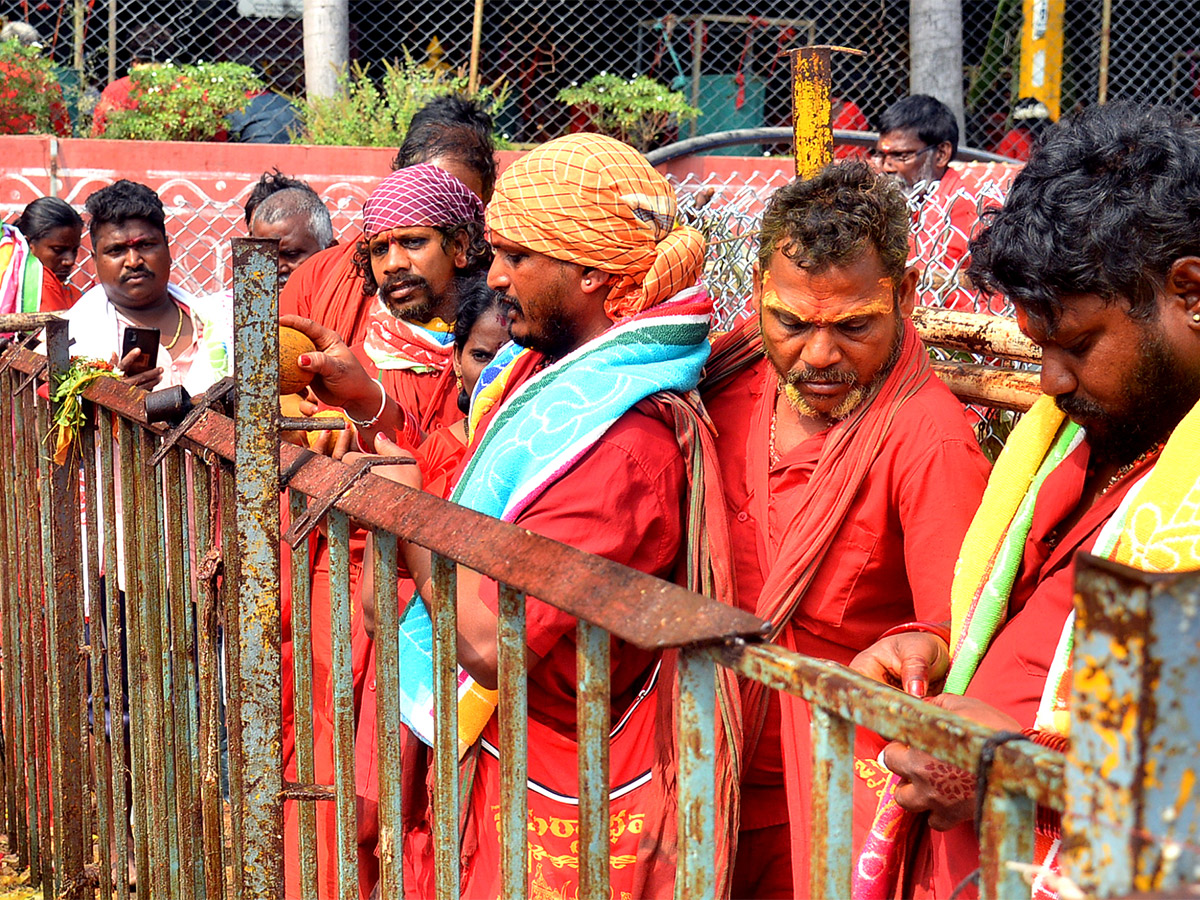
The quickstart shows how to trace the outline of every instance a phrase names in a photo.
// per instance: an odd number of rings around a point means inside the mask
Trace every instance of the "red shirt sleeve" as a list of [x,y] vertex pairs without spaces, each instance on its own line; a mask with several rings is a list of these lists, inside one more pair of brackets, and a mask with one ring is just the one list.
[[74,300],[66,289],[51,272],[43,269],[41,298],[39,308],[39,312],[59,312],[67,310],[73,305]]

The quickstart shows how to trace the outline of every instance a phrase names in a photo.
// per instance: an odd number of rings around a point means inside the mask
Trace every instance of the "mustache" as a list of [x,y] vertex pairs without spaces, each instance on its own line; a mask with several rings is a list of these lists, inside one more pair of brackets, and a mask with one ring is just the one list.
[[146,266],[141,266],[123,272],[119,280],[123,282],[135,276],[148,276],[152,278],[153,274]]
[[809,367],[791,372],[786,376],[786,383],[790,385],[805,384],[854,384],[857,380],[853,373],[831,369],[823,370]]
[[523,310],[519,301],[514,297],[506,293],[500,295],[500,301],[505,304],[511,307],[519,313],[523,313]]
[[379,287],[379,293],[384,294],[397,289],[415,287],[423,287],[428,288],[428,282],[423,277],[416,275],[399,275],[387,277]]
[[1103,407],[1093,401],[1082,398],[1074,394],[1057,396],[1054,403],[1062,412],[1075,419],[1090,419],[1095,420],[1106,417],[1106,412]]

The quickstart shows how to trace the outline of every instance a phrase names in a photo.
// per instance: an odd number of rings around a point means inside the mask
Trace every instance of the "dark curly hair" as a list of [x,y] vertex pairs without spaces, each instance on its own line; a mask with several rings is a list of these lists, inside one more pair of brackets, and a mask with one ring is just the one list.
[[[449,252],[457,235],[461,232],[468,236],[467,257],[467,267],[456,270],[456,276],[463,277],[476,276],[486,271],[491,264],[493,253],[491,246],[485,238],[485,229],[483,223],[471,221],[451,226],[433,226],[442,238],[441,244],[444,251]],[[353,261],[356,269],[363,280],[363,297],[374,296],[379,288],[372,269],[368,242],[365,238],[358,241]]]
[[1005,294],[1028,315],[1051,329],[1063,312],[1063,297],[1091,293],[1111,302],[1119,298],[1131,303],[1130,316],[1147,321],[1157,314],[1156,296],[1172,263],[1183,256],[1200,255],[1200,127],[1178,110],[1127,103],[1113,103],[1087,109],[1047,131],[1042,145],[1014,181],[1003,208],[987,213],[986,228],[971,244],[970,279],[987,292]]
[[130,219],[140,219],[150,222],[167,240],[164,209],[160,198],[152,189],[143,184],[123,179],[92,193],[85,202],[85,209],[89,215],[89,232],[94,246],[97,233],[100,227],[107,224],[122,225]]
[[843,266],[857,261],[868,248],[875,248],[887,276],[898,286],[906,270],[909,247],[908,240],[910,215],[903,195],[893,179],[873,172],[863,161],[851,161],[827,166],[819,175],[807,180],[796,179],[778,190],[772,197],[762,219],[759,254],[760,270],[765,272],[776,251],[782,249],[785,256],[802,268],[818,273],[832,266]]
[[461,162],[480,176],[485,204],[490,200],[497,178],[493,120],[479,103],[459,95],[448,95],[433,99],[414,114],[404,140],[392,162],[393,171],[441,157],[451,157]]

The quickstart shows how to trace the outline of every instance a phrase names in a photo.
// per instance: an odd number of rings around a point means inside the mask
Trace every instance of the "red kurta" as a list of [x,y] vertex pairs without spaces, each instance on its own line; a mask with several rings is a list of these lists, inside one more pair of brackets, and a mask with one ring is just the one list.
[[[878,455],[795,616],[780,638],[801,653],[846,664],[890,627],[913,619],[943,621],[949,617],[950,584],[959,546],[981,497],[989,470],[961,405],[941,382],[932,377],[898,411]],[[756,406],[775,397],[777,376],[765,358],[739,372],[704,398],[718,431],[717,448],[721,460],[739,605],[753,613],[772,565],[787,563],[777,558],[783,534],[817,464],[827,433],[808,438],[768,469],[753,458],[750,425]],[[742,830],[765,829],[783,824],[808,794],[807,742],[803,742],[794,760],[784,761],[779,694],[770,701],[760,737],[743,782]],[[793,873],[772,872],[772,884],[790,897],[793,877],[800,893],[807,889],[807,825],[792,821]],[[761,836],[743,841],[742,875],[767,857]],[[874,807],[874,798],[865,798],[862,822],[856,814],[856,834],[865,835]]]
[[[1083,494],[1090,448],[1084,442],[1047,477],[1038,496],[1020,570],[1010,595],[1008,620],[1000,627],[964,694],[983,701],[1016,718],[1023,728],[1032,728],[1063,624],[1073,608],[1075,555],[1091,548],[1106,522],[1111,518],[1128,490],[1153,463],[1151,459],[1136,467],[1087,511],[1066,535],[1057,535],[1058,526],[1078,507]],[[971,821],[944,832],[931,831],[923,821],[916,833],[907,895],[916,898],[944,898],[979,865],[979,844]],[[974,885],[963,892],[964,899],[978,897]]]

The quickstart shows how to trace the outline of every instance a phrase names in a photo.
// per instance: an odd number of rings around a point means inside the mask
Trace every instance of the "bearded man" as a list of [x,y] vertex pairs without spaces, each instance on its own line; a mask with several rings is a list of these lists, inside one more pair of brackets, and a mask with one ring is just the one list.
[[[1022,330],[1042,347],[1041,387],[1044,393],[1010,435],[961,550],[953,587],[951,631],[943,637],[925,633],[892,635],[859,656],[853,668],[894,685],[913,679],[945,687],[931,702],[1000,730],[1021,732],[1047,746],[1065,749],[1069,742],[1070,653],[1076,553],[1084,551],[1148,571],[1200,570],[1200,474],[1194,457],[1200,442],[1200,128],[1171,109],[1115,104],[1092,108],[1046,132],[1043,145],[1015,181],[1007,201],[972,247],[974,282],[1011,298]],[[884,761],[895,777],[887,802],[929,818],[917,821],[913,852],[880,840],[866,869],[879,875],[856,884],[856,898],[888,897],[905,857],[905,897],[947,897],[979,864],[979,846],[972,822],[975,778],[898,742],[885,749]],[[1041,810],[1036,841],[1037,863],[1053,865],[1057,847],[1053,815]],[[977,897],[975,886],[965,885],[959,896]]]
[[[906,265],[908,211],[899,188],[860,162],[846,162],[778,190],[764,214],[753,292],[759,316],[717,341],[701,392],[717,430],[738,605],[773,624],[772,639],[799,653],[845,663],[887,631],[910,620],[944,620],[956,547],[982,494],[988,470],[960,402],[930,372],[924,348],[910,322],[917,274]],[[808,891],[810,753],[807,704],[748,682],[742,689],[744,732],[741,830],[732,897],[794,897]],[[865,834],[875,802],[864,791],[855,835]],[[861,733],[857,757],[871,759],[870,736]]]
[[[691,228],[675,228],[675,196],[669,184],[632,148],[611,138],[583,133],[548,142],[513,164],[501,177],[487,217],[497,254],[488,283],[506,295],[515,345],[500,353],[477,387],[471,410],[472,453],[450,499],[470,508],[650,574],[671,579],[683,566],[689,472],[672,410],[695,385],[709,350],[707,335],[713,306],[698,284],[704,261],[704,239]],[[639,785],[612,801],[612,815],[646,816],[641,834],[625,833],[612,843],[613,858],[632,857],[637,863],[612,868],[613,896],[670,897],[674,878],[673,811],[663,799],[669,787],[659,768],[654,695],[658,656],[616,641],[611,655],[613,722],[625,722],[610,748],[612,779]],[[529,710],[529,777],[558,796],[529,791],[530,815],[577,821],[576,619],[532,597],[527,607]],[[473,721],[483,741],[464,827],[462,896],[495,897],[500,893],[499,838],[494,810],[499,796],[498,725],[491,715]],[[497,677],[497,584],[465,569],[457,578],[459,664],[483,687],[493,688]],[[294,318],[284,320],[307,330],[319,349],[308,363],[317,393],[357,415],[374,403],[369,382],[329,331]],[[563,897],[579,892],[578,851],[571,836],[531,833],[530,872]],[[432,597],[430,553],[406,543],[403,556],[422,597]],[[404,655],[401,678],[420,676],[432,686],[432,660]],[[417,857],[417,891],[432,892],[432,858]],[[420,488],[418,467],[406,466],[384,473]],[[405,615],[404,634],[426,607],[417,601]],[[389,399],[380,423],[394,430],[394,403]],[[429,709],[406,711],[409,722],[428,717]],[[376,449],[393,453],[398,449],[384,437]]]

